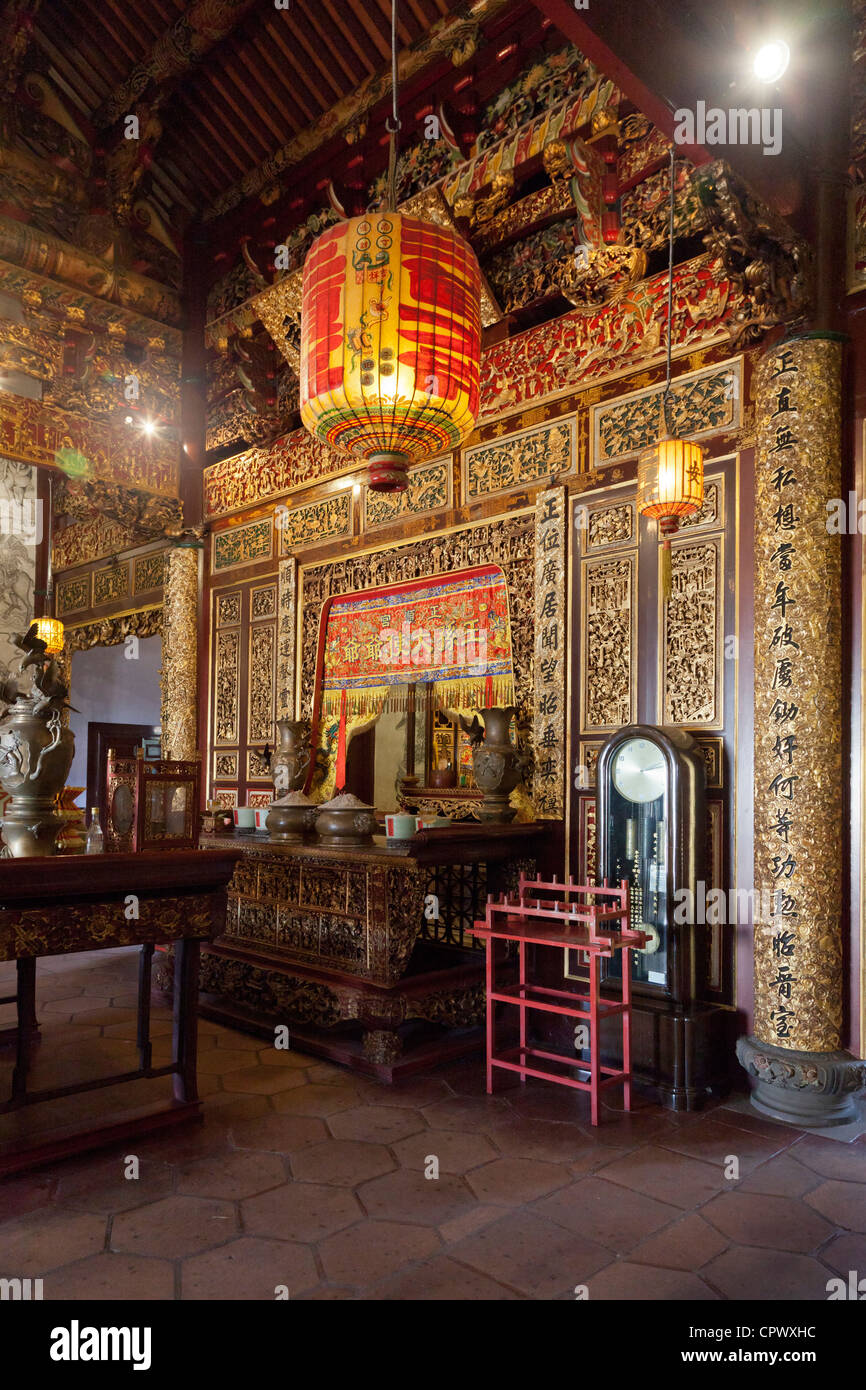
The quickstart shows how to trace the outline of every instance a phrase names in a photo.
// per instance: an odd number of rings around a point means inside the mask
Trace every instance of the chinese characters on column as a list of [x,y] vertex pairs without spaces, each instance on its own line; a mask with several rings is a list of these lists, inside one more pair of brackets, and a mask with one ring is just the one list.
[[539,818],[558,818],[564,815],[565,707],[566,695],[565,662],[566,641],[565,624],[566,495],[564,487],[546,489],[536,501],[535,570],[534,740],[535,760],[532,795]]
[[839,344],[809,336],[779,345],[759,368],[755,508],[755,794],[754,799],[755,887],[770,909],[755,931],[755,1034],[762,1040],[785,1048],[821,1051],[837,1048],[841,1013],[840,928],[841,764],[840,760],[841,608],[839,540],[826,532],[826,501],[838,492],[840,467],[838,390]]

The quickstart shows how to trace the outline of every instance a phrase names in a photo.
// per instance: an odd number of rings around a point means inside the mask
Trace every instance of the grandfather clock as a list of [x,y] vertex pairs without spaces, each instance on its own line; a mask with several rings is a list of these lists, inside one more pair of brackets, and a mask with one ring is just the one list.
[[[599,877],[615,884],[626,878],[630,886],[631,925],[649,936],[645,948],[632,953],[633,1006],[632,1053],[635,1076],[654,1088],[659,1099],[674,1110],[698,1109],[711,1089],[721,1086],[728,1071],[727,1038],[731,1016],[716,1004],[705,1001],[708,964],[708,928],[696,920],[696,905],[705,901],[707,821],[704,760],[693,738],[678,728],[630,724],[609,737],[599,755],[597,779],[597,822],[599,838]],[[609,975],[619,971],[619,961],[610,961]]]

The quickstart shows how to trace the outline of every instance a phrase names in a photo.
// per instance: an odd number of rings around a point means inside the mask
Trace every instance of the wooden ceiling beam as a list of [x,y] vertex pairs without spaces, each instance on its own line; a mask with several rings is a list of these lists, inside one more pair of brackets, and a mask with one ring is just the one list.
[[[320,48],[308,27],[305,15],[299,12],[293,12],[292,21],[293,31],[298,41],[317,68],[328,85],[331,93],[325,105],[331,105],[335,99],[342,97],[344,89],[332,74],[332,65],[323,61]],[[333,47],[328,54],[329,58],[339,57]],[[352,80],[351,71],[346,75]]]
[[223,181],[229,181],[233,177],[232,162],[226,163],[224,158],[218,158],[213,147],[208,142],[203,132],[197,129],[188,129],[182,140],[171,147],[167,146],[160,158],[176,167],[182,181],[181,185],[190,197],[203,196],[203,189],[223,186]]
[[88,114],[100,100],[100,94],[95,91],[87,80],[82,78],[69,59],[38,29],[35,33],[35,39],[69,87],[76,95],[77,103],[84,103]]
[[[279,144],[284,137],[285,133],[259,99],[252,84],[241,74],[237,72],[233,64],[227,62],[224,70],[226,75],[242,93],[244,98],[252,107]],[[245,48],[235,49],[234,58],[245,66],[258,84],[262,94],[267,96],[269,89],[255,69]]]
[[[140,62],[143,52],[146,53],[152,41],[148,42],[149,30],[142,31],[145,22],[143,14],[135,17],[140,21],[138,27],[130,21],[122,6],[115,0],[106,0],[112,16],[105,15],[105,3],[103,2],[95,7],[97,20],[105,31],[121,45],[128,58],[130,67]],[[124,42],[123,30],[127,37]],[[124,76],[129,69],[125,67]],[[132,47],[128,46],[131,40]]]
[[350,0],[352,16],[360,21],[382,58],[389,60],[391,56],[390,39],[390,20],[387,26],[387,37],[383,35],[381,26],[377,25],[375,21],[375,14],[370,12],[367,8],[364,0]]
[[[308,102],[311,98],[316,100],[311,91],[310,86],[302,81],[300,92],[296,85],[292,89],[293,98],[303,113],[305,121],[311,122],[318,116],[319,112],[312,109]],[[280,35],[274,32],[274,43],[286,59],[296,77],[298,76],[298,66],[294,61],[293,56]]]
[[252,41],[256,50],[278,80],[280,86],[272,89],[272,100],[289,128],[296,132],[304,126],[305,118],[293,95],[285,85],[285,71],[278,66],[271,51],[271,47],[258,36]]
[[[367,77],[376,70],[378,65],[370,60],[357,41],[351,28],[345,28],[342,20],[334,11],[334,0],[322,0],[323,5],[333,27],[333,31],[349,44],[364,69],[363,77]],[[329,36],[320,27],[321,16],[317,16],[313,22],[321,37],[324,44],[327,45]]]
[[[326,39],[317,17],[311,12],[306,18],[313,36],[314,43],[318,44],[323,52],[326,52],[337,61],[351,88],[358,83],[357,57],[343,35],[333,25]],[[345,87],[339,91],[341,99],[345,94]]]
[[[197,116],[215,145],[222,149],[235,169],[241,173],[246,172],[248,165],[244,159],[227,141],[220,127],[224,120],[224,112],[213,113],[213,109],[202,93],[198,93],[195,98],[197,106]],[[186,137],[184,131],[190,135],[198,135],[195,122],[188,117],[180,128],[179,147]],[[212,148],[209,153],[209,158],[214,159],[214,151]]]
[[[405,47],[416,41],[426,27],[425,25],[421,30],[415,27],[411,30],[407,27],[405,9],[405,5],[402,7],[398,5],[397,16],[397,26],[398,42]],[[391,24],[391,7],[390,0],[376,0],[379,10],[385,21],[388,35],[390,36]]]

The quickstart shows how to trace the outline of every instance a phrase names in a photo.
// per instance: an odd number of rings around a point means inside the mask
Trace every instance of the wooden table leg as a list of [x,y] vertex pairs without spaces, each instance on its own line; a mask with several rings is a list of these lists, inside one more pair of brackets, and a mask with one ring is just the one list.
[[173,1091],[176,1100],[186,1102],[198,1101],[196,1073],[197,1055],[197,1011],[199,983],[200,942],[186,939],[174,943],[175,972],[174,977],[173,1039],[174,1059],[177,1069],[173,1077]]
[[149,1070],[152,1064],[152,1044],[150,1034],[151,1004],[151,975],[154,950],[153,944],[143,944],[140,949],[139,958],[137,1016],[137,1044],[139,1052],[139,1065],[142,1070]]

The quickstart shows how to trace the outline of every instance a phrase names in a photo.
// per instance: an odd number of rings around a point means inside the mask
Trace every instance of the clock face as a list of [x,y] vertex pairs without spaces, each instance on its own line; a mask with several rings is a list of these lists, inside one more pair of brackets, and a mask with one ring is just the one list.
[[614,758],[613,781],[618,792],[627,799],[636,803],[649,803],[661,796],[665,789],[665,759],[660,749],[653,743],[643,738],[633,738],[624,743]]

